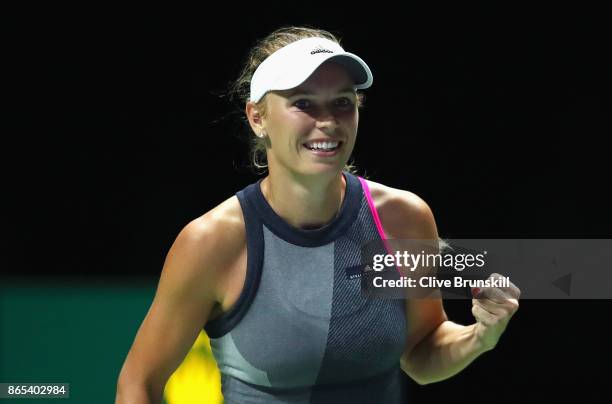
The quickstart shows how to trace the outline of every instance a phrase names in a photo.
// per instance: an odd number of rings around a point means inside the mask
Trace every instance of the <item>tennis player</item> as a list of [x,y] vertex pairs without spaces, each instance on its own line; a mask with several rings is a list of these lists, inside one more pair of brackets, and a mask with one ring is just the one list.
[[360,264],[362,246],[372,240],[397,239],[439,240],[434,217],[428,205],[416,194],[361,178],[347,165],[356,142],[363,92],[374,80],[370,69],[363,59],[343,49],[334,34],[310,27],[284,27],[273,32],[254,46],[232,91],[244,104],[245,119],[251,132],[254,165],[265,168],[268,174],[185,226],[176,239],[167,256],[153,303],[137,334],[119,376],[116,403],[160,403],[166,381],[183,360],[202,328],[207,332],[222,378],[222,390],[226,404],[267,403],[402,403],[402,371],[421,385],[436,382],[457,374],[480,355],[494,348],[518,306],[520,292],[514,284],[507,288],[484,288],[472,299],[475,322],[467,327],[448,321],[441,299],[373,299],[364,295],[353,269]]

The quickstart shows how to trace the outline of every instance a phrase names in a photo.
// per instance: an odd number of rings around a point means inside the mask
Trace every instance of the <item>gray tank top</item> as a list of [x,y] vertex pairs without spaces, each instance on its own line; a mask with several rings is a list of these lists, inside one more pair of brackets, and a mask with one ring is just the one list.
[[403,383],[399,362],[404,349],[407,329],[404,301],[400,299],[378,299],[362,295],[359,273],[362,246],[374,240],[382,241],[378,218],[372,204],[368,189],[362,179],[345,171],[346,191],[339,213],[334,220],[323,227],[312,230],[298,229],[290,225],[274,212],[261,192],[260,180],[236,193],[245,219],[247,243],[247,268],[245,284],[236,304],[227,312],[206,324],[204,328],[210,338],[212,351],[221,373],[222,391],[226,404],[277,403],[319,404],[328,403],[403,403]]

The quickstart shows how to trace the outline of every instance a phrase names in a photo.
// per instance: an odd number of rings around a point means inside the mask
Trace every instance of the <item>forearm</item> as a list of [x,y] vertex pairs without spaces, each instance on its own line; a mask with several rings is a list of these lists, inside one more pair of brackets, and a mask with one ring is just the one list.
[[403,371],[420,384],[432,383],[446,379],[456,374],[465,368],[475,359],[483,353],[491,349],[487,347],[478,339],[474,330],[476,323],[468,326],[459,325],[450,321],[444,321],[427,337],[413,348],[407,358],[402,358],[401,363]]

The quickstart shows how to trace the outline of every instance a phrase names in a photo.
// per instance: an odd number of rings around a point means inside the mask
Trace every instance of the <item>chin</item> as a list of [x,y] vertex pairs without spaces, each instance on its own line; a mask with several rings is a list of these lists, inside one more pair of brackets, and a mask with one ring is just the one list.
[[344,161],[342,164],[338,163],[331,164],[329,163],[312,163],[305,165],[303,165],[300,171],[302,173],[305,175],[328,175],[332,176],[337,174],[341,172],[345,165]]

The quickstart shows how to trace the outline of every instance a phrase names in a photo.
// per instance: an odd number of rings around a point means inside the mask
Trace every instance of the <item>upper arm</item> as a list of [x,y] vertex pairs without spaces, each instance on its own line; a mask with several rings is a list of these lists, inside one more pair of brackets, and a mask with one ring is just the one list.
[[[401,190],[392,190],[390,195],[385,204],[385,208],[381,214],[384,229],[389,239],[416,240],[430,240],[435,243],[434,253],[438,251],[438,233],[433,213],[427,203],[413,193]],[[414,347],[448,318],[444,310],[442,300],[438,290],[434,290],[428,289],[426,297],[406,298],[406,318],[408,329],[406,344],[402,357],[403,361],[407,358]],[[417,277],[434,274],[435,268],[419,267]]]
[[142,384],[150,388],[153,395],[162,395],[166,381],[183,360],[202,329],[217,299],[218,269],[224,265],[221,242],[215,233],[215,227],[212,221],[205,216],[187,225],[179,234],[167,254],[154,298],[148,312],[139,329],[123,366],[119,380],[126,384]]

